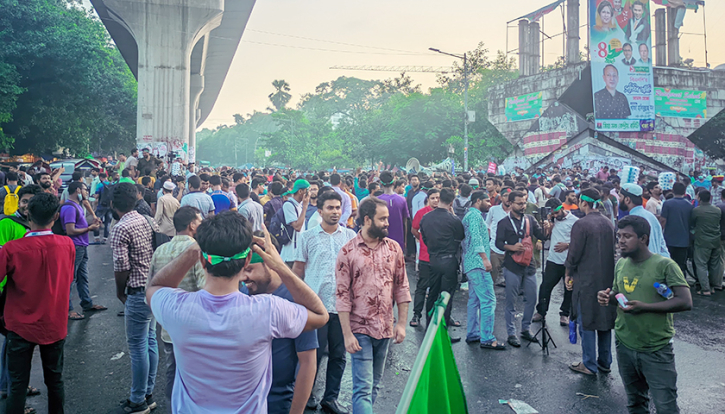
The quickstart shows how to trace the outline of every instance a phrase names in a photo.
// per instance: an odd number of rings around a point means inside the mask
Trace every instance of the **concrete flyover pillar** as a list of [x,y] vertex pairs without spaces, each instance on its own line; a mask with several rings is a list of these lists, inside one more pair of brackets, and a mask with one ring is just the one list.
[[654,14],[655,16],[655,34],[656,66],[667,66],[667,18],[665,9],[657,9]]
[[667,9],[667,59],[668,66],[680,66],[680,62],[679,33],[679,29],[675,28],[674,24],[676,19],[677,10],[669,7]]
[[580,5],[579,0],[567,0],[567,32],[566,55],[567,63],[570,64],[578,63],[580,61],[579,40],[579,23]]
[[519,45],[518,49],[519,59],[519,72],[520,76],[528,76],[530,73],[530,66],[529,43],[529,23],[527,19],[523,19],[519,21]]
[[192,74],[190,81],[190,101],[188,147],[189,148],[188,155],[188,162],[195,162],[196,146],[196,142],[195,137],[199,112],[198,109],[199,99],[204,89],[204,76],[199,74]]
[[191,123],[191,110],[190,106],[191,90],[190,68],[191,52],[197,42],[220,24],[224,9],[224,0],[106,0],[105,3],[114,19],[125,26],[135,39],[138,47],[138,83],[137,146],[149,147],[160,157],[171,151],[178,152],[185,160],[194,150],[189,147]]

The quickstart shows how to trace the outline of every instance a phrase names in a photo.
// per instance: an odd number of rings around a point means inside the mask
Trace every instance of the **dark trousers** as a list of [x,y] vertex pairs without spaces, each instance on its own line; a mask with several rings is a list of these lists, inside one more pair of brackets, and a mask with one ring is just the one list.
[[[106,239],[109,237],[110,227],[112,220],[112,212],[111,208],[98,206],[96,210],[96,216],[101,219],[104,225],[104,238]],[[94,231],[94,237],[99,237],[100,233],[100,228]]]
[[321,328],[317,329],[317,333],[319,346],[317,354],[317,361],[318,371],[323,352],[326,346],[329,348],[328,353],[328,361],[326,373],[325,390],[322,401],[332,401],[337,400],[340,390],[342,377],[346,366],[346,351],[344,342],[344,338],[338,314],[334,313],[329,313],[329,321]]
[[411,220],[406,220],[406,245],[405,254],[408,256],[416,256],[416,239],[412,234],[411,227],[412,229],[412,224]]
[[430,263],[425,261],[419,261],[418,280],[416,284],[416,289],[414,295],[414,304],[413,313],[419,317],[423,315],[422,314],[426,299],[426,291],[428,287],[431,272],[430,267]]
[[7,339],[7,356],[10,385],[9,393],[6,404],[6,414],[22,414],[24,411],[27,393],[31,372],[31,364],[35,347],[39,345],[45,383],[48,390],[48,414],[64,414],[64,389],[62,376],[64,340],[48,345],[40,345],[27,341],[13,332],[8,332]]
[[[553,289],[565,276],[566,267],[563,265],[556,264],[550,261],[547,261],[539,291],[538,299],[537,312],[544,316],[547,314]],[[570,314],[572,298],[572,291],[565,289],[564,298],[560,308],[560,315],[569,317]]]
[[428,326],[431,311],[435,303],[439,298],[442,291],[448,292],[451,296],[444,315],[446,323],[450,326],[454,290],[457,286],[458,268],[459,264],[455,255],[448,255],[436,257],[431,255],[430,260],[429,294],[426,306],[426,321]]
[[656,352],[639,352],[628,348],[616,340],[617,360],[628,401],[627,406],[629,414],[649,414],[649,396],[651,394],[657,413],[676,414],[680,412],[677,403],[677,375],[673,347],[671,343]]
[[173,346],[173,343],[167,343],[163,342],[164,349],[166,356],[166,385],[165,394],[170,406],[171,406],[171,402],[174,383],[175,382],[176,364]]
[[681,247],[667,246],[669,252],[671,256],[671,259],[675,261],[678,265],[685,276],[687,275],[687,265],[688,253],[689,247]]

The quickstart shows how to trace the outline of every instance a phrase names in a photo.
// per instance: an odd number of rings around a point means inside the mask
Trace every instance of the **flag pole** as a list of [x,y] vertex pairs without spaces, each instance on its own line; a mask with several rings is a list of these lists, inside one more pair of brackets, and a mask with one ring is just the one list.
[[396,414],[407,414],[409,410],[412,398],[414,394],[437,331],[440,327],[440,322],[443,317],[445,309],[450,299],[450,294],[445,291],[441,293],[441,301],[436,302],[436,308],[434,312],[434,317],[432,321],[432,326],[428,328],[413,366],[401,398],[401,401],[397,408]]

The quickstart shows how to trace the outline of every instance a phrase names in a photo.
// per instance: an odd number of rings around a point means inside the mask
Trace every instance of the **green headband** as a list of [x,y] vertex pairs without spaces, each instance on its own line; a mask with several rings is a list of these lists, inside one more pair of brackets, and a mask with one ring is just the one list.
[[231,257],[227,257],[209,254],[202,252],[204,258],[210,265],[215,265],[233,260],[245,259],[249,254],[252,249],[248,248],[246,250]]
[[596,200],[586,195],[581,194],[580,197],[582,200],[593,203],[594,207],[598,206],[596,205],[599,204],[604,204],[600,201],[602,200]]
[[250,264],[263,263],[264,261],[261,256],[260,256],[255,252],[253,252]]
[[559,206],[553,209],[553,212],[557,212],[563,208],[563,204],[560,204]]

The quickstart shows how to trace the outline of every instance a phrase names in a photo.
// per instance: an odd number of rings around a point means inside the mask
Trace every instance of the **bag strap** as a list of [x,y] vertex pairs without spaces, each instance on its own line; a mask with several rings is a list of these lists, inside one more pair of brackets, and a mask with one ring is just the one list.
[[17,195],[19,191],[22,188],[20,187],[22,186],[18,185],[13,193],[13,194]]
[[11,192],[8,185],[5,185],[4,188],[5,189],[7,194],[10,194]]

